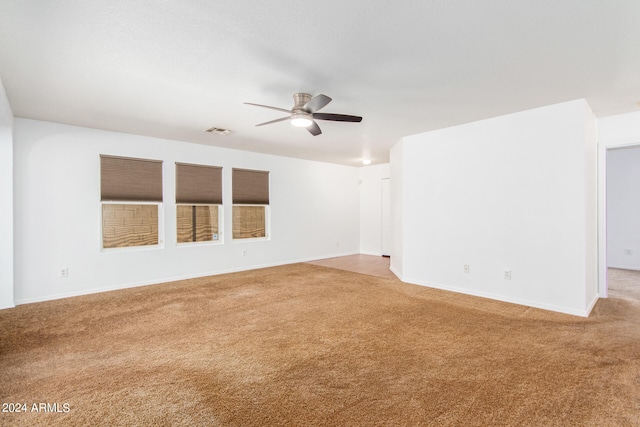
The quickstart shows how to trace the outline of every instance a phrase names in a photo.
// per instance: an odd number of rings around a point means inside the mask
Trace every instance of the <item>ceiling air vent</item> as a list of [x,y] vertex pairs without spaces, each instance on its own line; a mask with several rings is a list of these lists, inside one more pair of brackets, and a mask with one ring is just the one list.
[[231,133],[231,130],[222,128],[214,127],[212,127],[205,130],[205,131],[209,133],[213,133],[221,135],[226,135]]

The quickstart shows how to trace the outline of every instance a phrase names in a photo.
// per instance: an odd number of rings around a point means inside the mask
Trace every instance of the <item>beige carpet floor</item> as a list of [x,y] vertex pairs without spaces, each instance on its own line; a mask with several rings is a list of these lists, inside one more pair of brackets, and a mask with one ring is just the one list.
[[[216,426],[640,426],[640,302],[615,297],[599,301],[591,316],[586,319],[400,283],[394,280],[307,264],[284,266],[19,306],[0,312],[0,402],[25,404],[27,412],[0,412],[0,426],[200,425]],[[33,403],[54,410],[33,412]]]

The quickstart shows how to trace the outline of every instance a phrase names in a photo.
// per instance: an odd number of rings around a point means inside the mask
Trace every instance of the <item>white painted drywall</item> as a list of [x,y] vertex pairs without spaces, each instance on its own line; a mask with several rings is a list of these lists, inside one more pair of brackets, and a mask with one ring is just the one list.
[[[22,303],[179,279],[357,253],[359,249],[359,211],[358,168],[219,148],[201,145],[16,118],[14,132],[15,210],[19,213],[15,218],[15,302]],[[164,248],[114,251],[100,251],[99,154],[106,154],[163,160],[164,179]],[[177,246],[175,228],[175,161],[223,166],[224,195],[224,244]],[[270,171],[271,238],[267,241],[231,241],[231,171],[232,167]],[[69,268],[68,278],[58,278],[59,268]]]
[[1,79],[0,81],[0,206],[0,309],[14,307],[13,234],[13,128],[14,118]]
[[382,179],[390,177],[390,169],[389,164],[379,164],[381,165],[368,166],[359,168],[360,210],[360,253],[371,255],[382,255],[381,249],[382,235]]
[[404,242],[404,230],[405,218],[404,214],[405,202],[404,197],[405,193],[404,180],[404,167],[405,161],[403,148],[404,144],[403,139],[393,146],[390,152],[391,200],[391,226],[392,250],[390,262],[390,270],[399,278],[403,280],[404,263],[403,265],[405,251]]
[[606,167],[607,173],[607,261],[609,267],[637,270],[640,270],[640,146],[611,149],[607,151]]
[[[597,129],[598,125],[597,119],[589,106],[585,101],[584,127],[585,131],[584,157],[585,201],[584,207],[585,211],[585,244],[584,248],[585,264],[585,291],[584,302],[587,315],[601,296],[599,280],[598,257],[598,153]],[[602,283],[602,287],[607,286]]]
[[[595,172],[595,119],[585,100],[577,100],[403,138],[391,151],[392,188],[395,202],[400,204],[400,216],[394,215],[394,233],[401,232],[401,246],[394,245],[392,268],[404,281],[579,315],[587,315],[597,299],[596,269],[588,264],[596,259],[596,181],[587,176]],[[402,256],[402,264],[393,263],[397,250]],[[511,281],[503,278],[504,270],[511,270]],[[464,265],[470,265],[470,273],[464,273]]]
[[600,118],[598,121],[598,144],[609,147],[615,147],[640,143],[640,112],[635,112]]
[[391,222],[391,182],[390,178],[381,179],[382,185],[382,217],[381,224],[382,222],[381,231],[381,252],[383,256],[390,256],[392,251]]

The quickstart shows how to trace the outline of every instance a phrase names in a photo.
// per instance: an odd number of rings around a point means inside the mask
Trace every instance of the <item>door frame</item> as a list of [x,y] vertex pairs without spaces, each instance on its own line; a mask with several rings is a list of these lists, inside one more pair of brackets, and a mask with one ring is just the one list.
[[608,298],[607,259],[607,218],[606,214],[607,200],[606,183],[607,171],[606,167],[607,163],[607,152],[612,149],[640,146],[640,140],[635,138],[624,140],[600,141],[598,145],[598,293],[600,298]]

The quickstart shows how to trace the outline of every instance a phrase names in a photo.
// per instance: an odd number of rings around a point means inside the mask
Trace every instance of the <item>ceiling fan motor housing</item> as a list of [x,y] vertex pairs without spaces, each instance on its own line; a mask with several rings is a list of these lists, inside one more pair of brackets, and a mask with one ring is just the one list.
[[293,96],[294,102],[294,106],[292,110],[293,112],[297,109],[303,109],[303,108],[311,99],[312,98],[310,94],[302,93],[295,93]]

